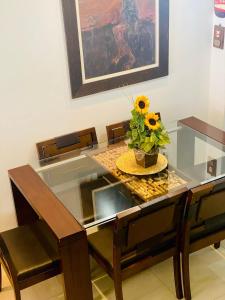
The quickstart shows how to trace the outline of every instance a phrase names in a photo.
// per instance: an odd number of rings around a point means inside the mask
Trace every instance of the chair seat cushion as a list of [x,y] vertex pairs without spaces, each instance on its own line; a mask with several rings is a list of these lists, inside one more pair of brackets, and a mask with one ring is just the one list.
[[9,256],[12,263],[16,273],[18,279],[25,279],[29,277],[37,274],[50,268],[57,268],[59,264],[59,257],[56,245],[51,237],[51,233],[47,231],[43,233],[40,231],[44,229],[43,225],[40,221],[39,223],[32,226],[22,226],[0,233],[0,245],[1,255],[8,264],[8,258]]
[[91,248],[93,248],[93,250],[103,257],[105,261],[109,263],[112,267],[113,263],[113,231],[111,227],[110,226],[99,230],[99,231],[88,236],[88,241]]

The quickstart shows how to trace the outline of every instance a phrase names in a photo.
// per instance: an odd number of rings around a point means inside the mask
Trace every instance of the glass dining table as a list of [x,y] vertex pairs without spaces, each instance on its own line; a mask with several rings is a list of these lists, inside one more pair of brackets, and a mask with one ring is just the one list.
[[171,142],[166,148],[161,150],[161,155],[167,163],[162,166],[158,166],[150,174],[140,175],[135,170],[131,172],[125,172],[118,163],[120,157],[130,151],[126,139],[109,145],[107,141],[96,145],[55,157],[51,157],[40,162],[39,167],[27,165],[9,170],[9,176],[17,217],[18,225],[28,224],[41,219],[56,239],[59,250],[65,289],[65,299],[69,300],[80,299],[89,300],[93,299],[91,284],[87,237],[87,229],[94,226],[103,226],[108,222],[112,222],[118,213],[135,206],[145,204],[151,205],[155,201],[163,201],[174,194],[178,194],[209,182],[225,178],[225,132],[210,125],[194,117],[191,117],[178,121],[176,128],[168,129]]
[[154,199],[185,187],[189,189],[225,176],[225,149],[222,143],[209,136],[204,131],[204,134],[182,123],[178,123],[177,127],[169,129],[169,133],[171,142],[166,148],[160,151],[163,156],[165,156],[168,163],[163,170],[155,168],[150,168],[150,174],[140,176],[136,174],[135,170],[129,174],[118,168],[118,159],[125,153],[134,150],[129,150],[128,145],[128,141],[116,142],[110,145],[107,143],[101,143],[93,147],[70,153],[71,157],[66,159],[66,155],[61,155],[61,157],[52,157],[42,162],[42,167],[35,170],[60,201],[85,228],[102,224],[112,221],[115,217],[117,213],[143,203],[148,202]]

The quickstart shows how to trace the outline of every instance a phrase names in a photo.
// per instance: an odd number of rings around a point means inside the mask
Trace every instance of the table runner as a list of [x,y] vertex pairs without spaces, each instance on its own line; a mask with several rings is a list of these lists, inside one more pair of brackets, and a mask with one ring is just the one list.
[[173,189],[181,187],[186,185],[187,181],[182,178],[174,171],[165,170],[159,173],[153,175],[145,176],[136,176],[124,173],[118,169],[116,165],[116,161],[120,156],[124,152],[128,151],[127,145],[123,145],[118,147],[108,149],[105,151],[94,155],[93,158],[111,173],[115,177],[124,183],[127,187],[134,194],[138,195],[142,200],[146,202],[162,195],[166,194]]

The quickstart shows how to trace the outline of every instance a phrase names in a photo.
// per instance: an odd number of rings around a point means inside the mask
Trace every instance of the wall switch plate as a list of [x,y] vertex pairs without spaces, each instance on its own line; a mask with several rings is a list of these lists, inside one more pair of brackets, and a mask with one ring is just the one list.
[[215,159],[210,158],[212,157],[208,157],[207,166],[207,173],[210,174],[210,175],[215,177],[217,172],[217,160]]
[[215,24],[214,29],[213,46],[220,49],[224,49],[224,40],[225,28],[220,25],[216,25]]

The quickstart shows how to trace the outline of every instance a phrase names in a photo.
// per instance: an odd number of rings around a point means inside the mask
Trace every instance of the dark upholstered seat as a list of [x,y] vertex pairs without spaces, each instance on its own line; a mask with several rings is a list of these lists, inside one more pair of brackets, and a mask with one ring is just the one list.
[[38,273],[47,269],[59,261],[59,257],[55,249],[53,247],[50,252],[46,250],[38,239],[35,233],[32,229],[32,227],[26,226],[23,226],[1,233],[0,238],[0,247],[4,257],[8,253],[3,253],[8,250],[10,256],[16,272],[18,279],[23,279],[31,275]]
[[88,236],[88,240],[90,245],[96,252],[100,253],[107,263],[108,262],[112,267],[113,263],[113,231],[111,227],[107,227],[103,229],[102,229],[95,233]]
[[[19,290],[31,285],[30,283],[26,284],[25,282],[31,279],[32,284],[53,276],[60,272],[59,260],[59,256],[54,238],[48,230],[46,230],[45,225],[41,222],[39,222],[30,226],[22,226],[0,233],[0,261],[5,269],[7,274],[13,282],[14,286],[20,286],[20,282],[24,282],[23,283]],[[15,299],[20,299],[20,294],[19,296]],[[41,277],[40,274],[46,274]],[[38,277],[38,281],[34,279]],[[51,272],[53,275],[49,276]],[[15,285],[15,279],[17,282]]]

